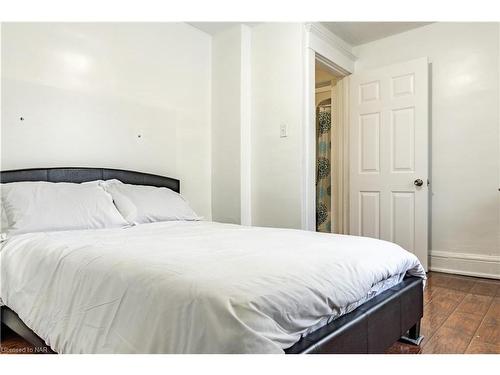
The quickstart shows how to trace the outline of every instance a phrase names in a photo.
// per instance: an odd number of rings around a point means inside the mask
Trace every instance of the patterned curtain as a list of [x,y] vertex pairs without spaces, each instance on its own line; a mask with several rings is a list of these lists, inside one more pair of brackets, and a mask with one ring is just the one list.
[[327,100],[319,104],[317,108],[316,125],[317,142],[316,145],[316,199],[316,230],[319,232],[331,232],[331,142],[331,100]]

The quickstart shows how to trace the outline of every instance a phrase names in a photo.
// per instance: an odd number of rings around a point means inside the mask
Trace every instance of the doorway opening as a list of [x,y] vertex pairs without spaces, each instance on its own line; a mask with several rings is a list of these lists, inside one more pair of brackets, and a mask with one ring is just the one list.
[[316,220],[316,231],[331,233],[347,233],[346,221],[348,198],[346,201],[346,180],[345,175],[348,171],[345,167],[346,132],[345,119],[346,91],[345,74],[336,70],[333,65],[320,56],[316,54],[315,65],[315,148]]

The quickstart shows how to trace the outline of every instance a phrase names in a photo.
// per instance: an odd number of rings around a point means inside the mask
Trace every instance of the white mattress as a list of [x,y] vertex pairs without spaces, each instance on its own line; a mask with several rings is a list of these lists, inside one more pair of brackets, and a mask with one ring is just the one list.
[[309,332],[350,311],[369,298],[395,284],[406,274],[425,278],[425,271],[415,256],[392,243],[368,238],[317,233],[295,230],[248,227],[210,222],[166,222],[141,225],[125,229],[90,230],[26,234],[13,237],[4,243],[1,252],[1,281],[0,296],[4,303],[19,314],[22,320],[58,353],[281,353]]

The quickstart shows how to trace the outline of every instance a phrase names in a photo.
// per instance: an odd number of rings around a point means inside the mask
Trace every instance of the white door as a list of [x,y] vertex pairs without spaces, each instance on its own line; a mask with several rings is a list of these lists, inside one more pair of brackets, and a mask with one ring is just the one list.
[[427,271],[428,247],[428,69],[426,57],[402,63],[355,73],[350,78],[350,201],[350,234],[372,237],[394,242],[416,255]]

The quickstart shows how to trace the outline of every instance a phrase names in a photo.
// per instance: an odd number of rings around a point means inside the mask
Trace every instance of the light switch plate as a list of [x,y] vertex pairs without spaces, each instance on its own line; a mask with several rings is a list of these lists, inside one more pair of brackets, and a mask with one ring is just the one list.
[[287,137],[288,133],[287,135],[287,125],[285,124],[281,124],[280,127],[280,138],[282,138]]

